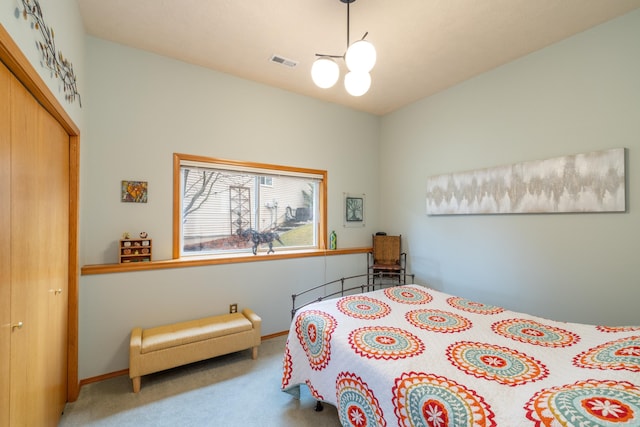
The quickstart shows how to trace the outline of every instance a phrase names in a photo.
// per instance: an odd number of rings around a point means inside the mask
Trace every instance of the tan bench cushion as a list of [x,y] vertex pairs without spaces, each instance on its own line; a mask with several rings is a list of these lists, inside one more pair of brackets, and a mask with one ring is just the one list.
[[142,330],[141,354],[159,350],[217,337],[236,333],[252,329],[252,323],[241,313],[235,313],[215,316]]

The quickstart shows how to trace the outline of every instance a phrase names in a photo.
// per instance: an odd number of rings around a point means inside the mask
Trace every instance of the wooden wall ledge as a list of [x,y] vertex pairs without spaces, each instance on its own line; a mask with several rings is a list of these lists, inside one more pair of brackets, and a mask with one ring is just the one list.
[[235,256],[231,256],[227,255],[221,256],[198,257],[198,256],[167,260],[117,264],[102,264],[86,265],[81,268],[81,275],[87,275],[104,274],[164,269],[194,267],[223,264],[241,263],[278,260],[297,258],[355,254],[362,253],[368,253],[373,249],[370,247],[361,247],[359,248],[348,248],[333,250],[316,250],[288,252],[278,252],[267,255],[267,254],[250,255],[242,254]]

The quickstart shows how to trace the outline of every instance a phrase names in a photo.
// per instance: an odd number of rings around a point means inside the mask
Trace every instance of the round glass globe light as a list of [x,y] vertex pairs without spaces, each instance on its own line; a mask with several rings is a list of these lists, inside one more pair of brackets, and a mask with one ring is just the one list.
[[367,72],[352,72],[347,73],[344,80],[344,84],[345,88],[350,95],[355,96],[360,96],[365,94],[369,89],[371,85],[371,75]]
[[345,57],[345,61],[347,66],[350,71],[370,73],[376,62],[377,56],[375,48],[371,43],[365,40],[359,40],[352,44],[347,50]]
[[312,79],[317,86],[324,89],[332,87],[337,81],[339,77],[339,66],[333,59],[326,57],[321,57],[313,63],[311,71]]

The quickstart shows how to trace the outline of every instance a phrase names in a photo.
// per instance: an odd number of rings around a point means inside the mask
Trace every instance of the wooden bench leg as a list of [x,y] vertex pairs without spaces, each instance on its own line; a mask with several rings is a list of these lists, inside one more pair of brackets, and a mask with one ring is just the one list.
[[137,376],[139,377],[136,377],[132,378],[133,387],[133,391],[134,393],[138,393],[140,391],[141,383],[141,377]]
[[252,349],[252,359],[255,360],[257,359],[258,351],[258,346],[254,346]]

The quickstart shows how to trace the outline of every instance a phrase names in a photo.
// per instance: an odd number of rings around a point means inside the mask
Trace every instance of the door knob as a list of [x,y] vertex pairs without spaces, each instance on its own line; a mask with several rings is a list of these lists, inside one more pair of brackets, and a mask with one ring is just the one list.
[[17,329],[21,329],[23,326],[23,322],[21,321],[16,324],[12,325],[11,329],[13,330],[17,328]]
[[54,291],[55,296],[56,295],[57,295],[61,294],[63,290],[60,288]]

